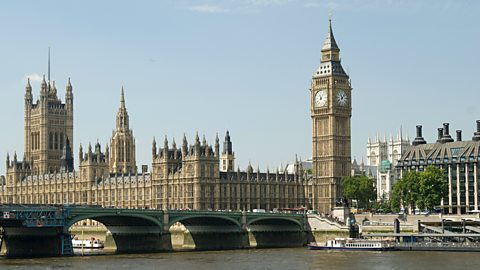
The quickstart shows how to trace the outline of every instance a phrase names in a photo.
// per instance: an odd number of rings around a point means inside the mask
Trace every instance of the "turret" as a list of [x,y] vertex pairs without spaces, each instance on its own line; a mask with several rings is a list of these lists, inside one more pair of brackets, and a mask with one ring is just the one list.
[[43,75],[43,78],[41,83],[40,98],[41,100],[45,100],[47,98],[48,94],[47,84],[45,80],[45,75]]
[[110,155],[109,146],[107,142],[105,153],[105,157],[108,162]]
[[10,166],[10,158],[9,153],[7,153],[6,162],[6,168],[9,168]]
[[230,136],[228,129],[226,132],[224,144],[223,149],[221,156],[221,166],[220,164],[221,171],[226,172],[233,171],[234,169],[234,164],[235,156],[232,148],[232,144]]
[[154,136],[152,143],[152,158],[153,160],[157,158],[157,149],[155,137]]
[[173,157],[175,160],[179,159],[177,148],[176,141],[175,143],[175,138],[173,138],[172,141]]
[[81,163],[83,160],[83,149],[82,144],[80,144],[79,151],[79,162]]
[[216,134],[215,143],[215,156],[218,157],[219,157],[220,152],[220,148],[219,141],[218,133]]
[[163,156],[164,158],[168,158],[168,141],[167,136],[165,136],[163,150]]
[[57,96],[57,90],[55,85],[55,81],[52,81],[51,86],[49,88],[49,95],[51,98],[55,98],[56,100]]
[[199,156],[200,154],[200,140],[198,135],[198,131],[196,134],[196,135],[194,147],[194,151],[196,156]]
[[186,156],[188,152],[188,144],[185,133],[183,137],[182,148],[182,156]]
[[27,108],[31,107],[33,101],[32,88],[30,83],[30,79],[28,77],[27,80],[27,84],[25,88],[25,107]]
[[68,80],[66,88],[65,102],[67,107],[71,109],[73,105],[73,88],[71,84],[70,78],[68,78]]

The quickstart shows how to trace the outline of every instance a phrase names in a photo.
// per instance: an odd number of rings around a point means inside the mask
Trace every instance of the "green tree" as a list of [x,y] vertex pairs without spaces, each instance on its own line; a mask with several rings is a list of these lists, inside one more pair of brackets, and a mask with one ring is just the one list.
[[342,183],[344,196],[350,199],[357,200],[358,208],[369,209],[371,201],[376,200],[376,190],[374,186],[373,180],[365,176],[356,176],[354,177],[344,177]]
[[420,193],[419,185],[420,173],[415,171],[409,171],[404,173],[402,178],[398,180],[394,185],[392,191],[392,199],[391,197],[392,204],[392,208],[396,208],[400,205],[403,205],[405,208],[414,210],[416,206],[417,200],[418,202],[420,196],[419,191]]
[[441,199],[447,195],[448,191],[448,185],[444,178],[443,170],[434,166],[430,165],[420,174],[419,192],[420,196],[418,202],[419,206],[423,209],[434,210],[437,205],[440,205]]
[[402,178],[395,183],[392,189],[390,200],[392,209],[398,209],[402,205],[407,209],[415,210],[417,205],[421,209],[433,210],[436,206],[440,204],[442,198],[446,196],[448,191],[448,187],[447,183],[444,179],[444,176],[442,170],[432,165],[431,165],[421,172],[411,171],[404,173]]

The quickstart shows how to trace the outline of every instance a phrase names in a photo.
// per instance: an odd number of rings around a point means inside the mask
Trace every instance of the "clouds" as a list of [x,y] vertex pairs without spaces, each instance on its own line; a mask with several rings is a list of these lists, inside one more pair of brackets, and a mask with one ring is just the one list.
[[204,5],[200,5],[192,6],[188,7],[189,10],[197,12],[206,13],[223,13],[230,12],[230,9],[218,5],[206,4],[202,4]]
[[43,76],[38,74],[39,73],[33,73],[31,74],[25,75],[25,80],[27,80],[29,78],[31,82],[41,82],[43,78]]
[[199,1],[195,1],[187,0],[183,2],[182,9],[187,9],[194,12],[205,13],[224,13],[235,12],[242,13],[246,12],[259,11],[266,8],[276,6],[281,6],[290,3],[297,2],[300,0],[232,0],[216,1],[218,0],[202,1],[198,4]]

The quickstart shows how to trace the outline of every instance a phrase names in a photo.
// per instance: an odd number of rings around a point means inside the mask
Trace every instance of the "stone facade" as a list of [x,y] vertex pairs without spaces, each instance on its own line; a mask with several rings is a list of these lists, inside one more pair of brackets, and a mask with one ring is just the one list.
[[376,184],[377,194],[377,200],[388,199],[393,186],[393,185],[400,176],[398,170],[395,170],[395,167],[402,156],[410,145],[410,141],[407,135],[405,139],[402,133],[401,130],[396,139],[391,135],[389,141],[385,137],[382,141],[378,136],[373,140],[368,137],[367,148],[367,165],[363,167],[368,170],[367,175],[373,178]]
[[311,114],[313,127],[312,131],[313,151],[313,181],[312,190],[308,192],[314,204],[313,208],[325,212],[330,212],[337,203],[342,201],[342,195],[341,182],[342,178],[351,174],[351,136],[352,90],[349,78],[343,69],[340,59],[340,50],[334,38],[330,21],[328,33],[321,51],[321,61],[318,69],[313,76],[310,89],[311,99]]
[[[351,92],[350,81],[340,64],[339,52],[330,26],[326,41],[323,47],[320,68],[312,78],[311,93],[313,128],[313,177],[303,169],[302,161],[296,161],[289,170],[261,172],[249,165],[246,171],[235,170],[235,156],[230,135],[227,130],[221,153],[218,135],[213,144],[208,144],[205,138],[200,141],[198,134],[190,145],[185,135],[179,148],[173,139],[170,145],[166,137],[162,147],[158,147],[154,138],[152,145],[152,164],[150,173],[143,165],[141,172],[137,171],[135,152],[135,139],[130,128],[123,89],[115,126],[110,143],[103,152],[101,144],[89,145],[85,152],[81,144],[78,153],[78,170],[74,171],[72,150],[73,140],[73,96],[72,87],[69,79],[64,103],[57,98],[55,86],[43,82],[39,101],[34,106],[30,83],[26,86],[25,105],[25,158],[21,161],[14,155],[12,161],[8,155],[6,164],[7,170],[6,177],[0,178],[0,203],[51,204],[86,204],[110,207],[166,209],[223,210],[236,210],[301,208],[314,209],[324,213],[330,213],[341,194],[339,180],[350,173],[350,138]],[[320,91],[329,99],[327,103],[320,105],[317,100]]]
[[477,130],[470,141],[462,141],[462,131],[457,129],[456,140],[453,139],[449,133],[449,123],[444,123],[442,128],[438,128],[438,138],[436,142],[432,143],[427,143],[422,136],[422,127],[417,125],[417,134],[415,139],[412,144],[401,157],[396,167],[400,174],[406,171],[422,171],[429,165],[433,165],[442,169],[444,173],[444,179],[448,184],[448,195],[442,200],[440,208],[443,208],[444,213],[457,214],[463,214],[473,210],[479,211],[479,187],[480,169],[479,165],[480,155],[480,120],[477,120]]

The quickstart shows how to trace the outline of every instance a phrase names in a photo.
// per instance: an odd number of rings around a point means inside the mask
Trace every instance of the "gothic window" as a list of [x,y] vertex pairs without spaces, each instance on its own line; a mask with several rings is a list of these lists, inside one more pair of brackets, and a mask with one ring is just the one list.
[[212,177],[214,177],[214,166],[212,163],[210,166],[210,177],[214,178]]
[[53,149],[53,135],[50,131],[49,136],[49,149]]
[[126,150],[125,148],[126,152],[126,162],[130,162],[130,146],[129,141],[126,141]]
[[63,149],[64,145],[64,138],[63,133],[60,133],[60,149]]
[[34,150],[35,149],[34,146],[34,134],[32,131],[31,136],[31,149]]
[[38,150],[40,148],[39,145],[40,133],[38,130],[36,133],[35,140],[36,138],[36,143],[34,144],[36,144],[35,148]]
[[201,177],[205,176],[205,165],[202,165],[201,168]]
[[55,132],[54,139],[54,145],[55,149],[58,149],[58,134],[59,133]]

